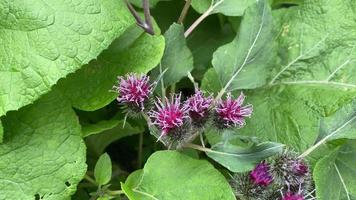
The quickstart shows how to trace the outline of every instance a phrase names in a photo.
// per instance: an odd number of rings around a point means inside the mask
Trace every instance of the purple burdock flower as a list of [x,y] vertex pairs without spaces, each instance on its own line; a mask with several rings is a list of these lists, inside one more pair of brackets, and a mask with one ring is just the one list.
[[245,117],[249,117],[252,115],[253,109],[252,105],[250,104],[243,106],[244,98],[245,100],[245,96],[242,92],[240,95],[236,100],[232,99],[231,94],[229,93],[226,100],[223,100],[218,104],[216,109],[218,120],[220,123],[222,121],[224,126],[227,127],[236,127],[240,128],[244,126],[245,124]]
[[294,194],[290,192],[286,193],[282,199],[283,200],[304,200],[304,197],[302,195],[298,194]]
[[178,95],[172,95],[170,101],[165,97],[165,101],[163,102],[159,98],[155,103],[155,105],[157,110],[152,110],[149,114],[150,116],[153,120],[153,124],[157,125],[162,131],[160,138],[161,137],[170,133],[171,130],[178,128],[182,126],[186,118],[189,118],[187,114],[188,114],[186,109],[181,103],[181,96],[180,94]]
[[260,163],[255,167],[255,169],[250,172],[250,178],[254,184],[264,186],[268,186],[271,182],[272,184],[273,178],[270,172],[270,168],[269,165],[264,162]]
[[149,83],[149,77],[145,75],[138,76],[138,75],[133,74],[129,74],[125,77],[127,78],[122,77],[118,77],[119,81],[119,86],[115,88],[119,94],[120,95],[116,98],[119,103],[126,104],[130,107],[140,108],[139,109],[140,111],[144,110],[144,104],[149,98],[152,92],[152,86],[154,85]]
[[309,171],[308,166],[301,160],[297,160],[293,162],[292,165],[292,170],[295,174],[299,175],[303,176],[301,175],[306,175]]
[[186,100],[184,107],[188,110],[190,118],[192,119],[192,121],[195,125],[202,126],[207,120],[209,113],[209,107],[211,106],[213,99],[210,95],[210,97],[204,97],[203,93],[199,90],[196,90],[195,94]]

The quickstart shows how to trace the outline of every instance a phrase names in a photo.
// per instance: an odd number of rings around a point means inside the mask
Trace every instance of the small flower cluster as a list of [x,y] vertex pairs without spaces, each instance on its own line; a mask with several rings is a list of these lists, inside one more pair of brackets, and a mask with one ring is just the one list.
[[312,187],[312,182],[311,175],[309,171],[309,167],[305,160],[298,158],[294,152],[286,151],[275,157],[270,162],[264,161],[256,165],[256,166],[252,171],[247,174],[235,174],[230,182],[235,191],[237,197],[241,196],[246,197],[252,200],[272,199],[283,200],[306,200],[308,196],[312,197],[311,189]]
[[[131,113],[139,113],[146,112],[152,122],[161,132],[159,139],[168,138],[180,142],[185,142],[199,130],[210,124],[219,129],[234,128],[242,128],[245,124],[245,118],[251,116],[253,111],[252,105],[243,105],[245,97],[243,93],[235,100],[230,93],[225,100],[214,100],[212,96],[205,97],[202,91],[197,88],[194,94],[183,102],[180,94],[172,94],[170,98],[165,97],[156,99],[154,103],[154,108],[149,109],[152,95],[155,84],[151,84],[148,76],[144,75],[139,76],[134,74],[130,74],[125,77],[119,77],[118,86],[114,87],[118,94],[117,101],[121,104],[125,105]],[[207,123],[211,121],[213,123]]]

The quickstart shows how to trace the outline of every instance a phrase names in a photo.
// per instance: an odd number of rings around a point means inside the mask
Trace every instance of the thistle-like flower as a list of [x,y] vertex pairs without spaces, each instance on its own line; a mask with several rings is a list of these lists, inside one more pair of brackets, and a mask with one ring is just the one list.
[[309,167],[305,160],[301,158],[298,158],[298,154],[292,151],[286,151],[277,156],[274,160],[272,164],[272,172],[276,182],[280,185],[284,185],[287,184],[287,189],[294,191],[297,191],[302,186],[306,192],[311,184],[311,180],[312,180],[311,176],[309,172]]
[[180,94],[178,95],[172,95],[170,100],[168,100],[165,96],[165,101],[162,102],[162,100],[158,98],[156,102],[155,101],[156,110],[149,111],[149,115],[152,120],[153,120],[153,124],[157,125],[161,130],[161,137],[170,133],[172,130],[180,128],[184,123],[185,119],[189,118],[187,110],[181,103],[181,96]]
[[205,98],[203,94],[200,90],[196,90],[195,94],[186,100],[184,106],[188,111],[193,124],[199,127],[203,126],[208,119],[209,115],[209,107],[211,106],[213,99],[211,96]]
[[286,193],[283,197],[282,200],[304,200],[304,199],[303,195],[299,194],[294,194],[290,192]]
[[236,100],[232,99],[231,94],[229,93],[226,100],[224,100],[220,101],[216,108],[217,118],[216,125],[221,128],[235,127],[242,128],[245,124],[245,117],[249,117],[252,115],[253,109],[252,105],[250,104],[243,106],[244,98],[245,100],[245,96],[242,92],[240,95]]
[[129,74],[125,77],[127,78],[122,77],[118,77],[119,81],[118,80],[119,86],[114,86],[114,88],[119,94],[118,98],[117,96],[117,101],[137,111],[143,111],[145,107],[145,103],[148,102],[149,97],[152,93],[153,84],[149,84],[149,77],[145,75],[138,76],[138,75],[133,74]]
[[263,186],[267,186],[272,183],[273,179],[273,178],[270,172],[270,166],[265,162],[261,162],[263,163],[259,163],[255,168],[255,169],[250,172],[250,178],[254,184]]

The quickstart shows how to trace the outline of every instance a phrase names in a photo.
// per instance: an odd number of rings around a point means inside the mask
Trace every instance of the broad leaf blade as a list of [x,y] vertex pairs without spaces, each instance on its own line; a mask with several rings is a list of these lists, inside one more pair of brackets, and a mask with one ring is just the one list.
[[211,164],[206,161],[197,160],[183,154],[173,151],[160,151],[153,154],[148,160],[142,172],[135,172],[127,181],[123,186],[125,194],[132,200],[172,199],[195,199],[206,199],[211,200],[215,199],[234,200],[235,198],[231,188],[223,176]]
[[[169,28],[164,35],[166,42],[166,46],[163,57],[161,63],[162,71],[167,70],[163,77],[164,82],[166,86],[176,83],[188,74],[186,73],[189,72],[193,69],[193,58],[192,54],[190,50],[187,46],[186,41],[184,35],[184,26],[176,24],[172,24]],[[156,68],[155,74],[159,74],[159,70],[160,69]]]
[[77,185],[80,182],[86,171],[85,156],[85,146],[81,137],[80,126],[76,116],[69,103],[59,93],[54,91],[44,96],[34,104],[25,107],[15,112],[9,112],[3,120],[3,124],[6,136],[4,142],[0,147],[0,184],[1,190],[0,199],[14,200],[21,199],[33,199],[37,196],[47,199],[67,199],[76,191]]
[[355,141],[351,141],[346,144],[339,148],[338,148],[323,158],[319,160],[315,167],[313,174],[316,186],[317,199],[324,200],[333,200],[337,199],[344,200],[351,200],[355,199],[356,193],[356,181],[355,177],[356,171],[356,145]]
[[[246,91],[246,102],[251,103],[254,107],[254,112],[251,118],[246,120],[246,126],[238,131],[240,134],[259,137],[263,140],[273,141],[285,144],[297,150],[302,151],[313,145],[318,136],[319,128],[321,119],[334,113],[344,105],[352,101],[356,96],[356,90],[350,89],[341,90],[337,87],[319,86],[307,86],[298,85],[294,86],[277,86],[266,88],[256,89],[252,91]],[[219,90],[216,82],[217,76],[214,71],[209,70],[202,82],[202,87],[207,91],[216,93]]]
[[103,153],[99,158],[96,164],[94,169],[94,173],[95,181],[100,185],[104,185],[110,182],[112,174],[112,165],[110,157],[107,153]]
[[51,87],[61,78],[65,77],[93,59],[97,57],[102,50],[108,47],[111,42],[133,23],[131,16],[122,1],[110,0],[103,1],[99,0],[73,0],[69,2],[64,0],[54,1],[41,1],[29,0],[25,2],[20,0],[4,1],[1,4],[3,12],[0,13],[0,42],[2,45],[0,52],[0,66],[1,70],[0,77],[0,117],[10,110],[16,110],[35,101],[41,95],[49,91]]
[[321,140],[326,138],[326,140],[331,140],[343,138],[354,139],[356,139],[356,102],[355,100],[349,104],[346,105],[337,111],[337,112],[330,116],[323,119],[322,118],[320,132],[318,140]]
[[[271,11],[268,5],[267,1],[261,0],[250,6],[246,11],[243,17],[238,35],[236,37],[232,42],[221,47],[214,53],[212,63],[222,85],[230,84],[229,90],[253,88],[263,85],[266,81],[271,60],[274,56],[273,45],[274,44],[273,37],[274,34],[273,29],[273,25]],[[230,85],[231,78],[233,79]]]
[[211,151],[208,151],[207,154],[208,156],[228,169],[233,172],[245,172],[253,169],[257,163],[265,159],[282,151],[284,145],[278,143],[268,142],[255,145],[248,148],[242,148],[235,145],[230,144],[229,142],[219,143],[211,147]]
[[75,73],[60,81],[59,87],[63,92],[71,101],[73,106],[81,110],[90,111],[96,110],[107,105],[115,99],[118,94],[112,91],[113,86],[117,84],[117,76],[124,75],[129,72],[142,73],[146,73],[153,69],[160,61],[164,50],[164,40],[163,36],[151,36],[142,32],[141,28],[134,26],[136,27],[132,27],[119,38],[95,60],[91,62]]
[[3,139],[3,132],[4,134],[3,129],[2,123],[0,118],[0,143],[2,143]]

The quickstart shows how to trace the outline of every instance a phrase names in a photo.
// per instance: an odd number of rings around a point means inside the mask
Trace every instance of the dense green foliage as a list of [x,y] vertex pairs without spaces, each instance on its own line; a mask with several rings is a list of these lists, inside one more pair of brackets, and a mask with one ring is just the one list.
[[[234,189],[228,184],[233,172],[247,172],[253,169],[257,163],[287,149],[291,149],[310,162],[315,189],[312,193],[319,200],[356,200],[356,52],[356,0],[192,0],[184,20],[179,21],[182,10],[188,0],[151,0],[150,7],[155,35],[150,35],[135,23],[135,19],[123,0],[42,0],[0,0],[0,159],[0,199],[8,200],[117,199],[142,200],[150,199],[161,200],[235,200]],[[157,140],[159,132],[141,117],[127,117],[125,108],[117,104],[115,87],[119,77],[130,73],[149,74],[152,82],[157,81],[154,93],[157,97],[179,92],[185,98],[193,94],[197,86],[217,99],[225,99],[227,92],[237,96],[242,92],[246,95],[246,101],[253,105],[253,116],[247,119],[244,128],[221,131],[210,127],[204,128],[204,133],[178,149],[168,149]],[[145,15],[140,0],[130,0],[140,17]],[[198,18],[203,20],[195,27]]]

